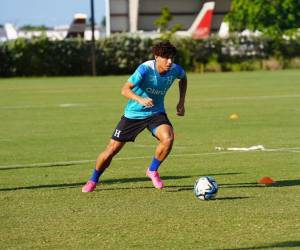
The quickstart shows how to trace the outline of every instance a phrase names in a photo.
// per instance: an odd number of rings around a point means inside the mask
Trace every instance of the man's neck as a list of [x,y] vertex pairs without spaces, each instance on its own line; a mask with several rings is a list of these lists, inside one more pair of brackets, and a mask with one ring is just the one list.
[[156,61],[156,69],[160,75],[162,75],[166,73],[168,71],[163,70],[157,63]]

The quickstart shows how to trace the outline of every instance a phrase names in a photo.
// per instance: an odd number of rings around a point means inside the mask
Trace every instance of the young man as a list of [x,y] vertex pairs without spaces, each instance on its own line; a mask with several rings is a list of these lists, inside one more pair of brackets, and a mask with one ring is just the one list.
[[179,79],[179,101],[177,105],[177,115],[183,116],[185,112],[184,104],[187,85],[187,80],[185,72],[180,66],[173,63],[176,53],[176,49],[170,42],[162,42],[155,45],[152,49],[155,59],[142,63],[124,85],[122,89],[122,95],[129,99],[126,107],[125,112],[117,126],[105,150],[98,156],[95,168],[91,178],[82,188],[82,192],[91,192],[95,189],[100,177],[104,171],[110,164],[113,158],[122,148],[126,142],[135,140],[136,136],[146,128],[158,139],[159,143],[157,147],[152,161],[149,167],[146,171],[146,175],[151,179],[155,188],[162,189],[164,185],[157,171],[160,165],[166,158],[170,152],[173,144],[174,137],[173,128],[165,112],[164,103],[164,98],[168,89],[169,89],[175,79]]

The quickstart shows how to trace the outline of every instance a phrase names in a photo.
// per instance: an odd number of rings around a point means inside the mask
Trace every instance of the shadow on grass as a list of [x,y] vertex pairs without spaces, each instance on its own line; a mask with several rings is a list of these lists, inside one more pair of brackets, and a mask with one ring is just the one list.
[[219,184],[219,187],[222,188],[261,188],[265,187],[265,186],[255,182],[251,182],[247,183],[237,183],[223,184]]
[[[183,186],[166,186],[164,190],[167,192],[177,192],[186,191],[193,192],[193,186],[189,185],[187,186],[181,185]],[[214,200],[226,201],[227,200],[236,200],[252,198],[253,197],[243,196],[238,196],[234,197],[218,197],[215,199]]]
[[57,189],[72,188],[76,188],[85,184],[85,183],[81,182],[83,183],[75,183],[57,184],[50,184],[34,186],[17,187],[11,188],[1,188],[0,191],[9,191],[26,190],[43,189],[52,188]]
[[281,242],[267,245],[259,246],[248,247],[236,248],[225,248],[227,249],[221,248],[224,250],[245,250],[260,249],[264,249],[281,248],[296,248],[300,247],[300,241],[284,241],[286,242]]
[[275,181],[277,182],[271,185],[266,185],[260,184],[257,182],[240,183],[224,184],[219,184],[220,188],[256,188],[275,187],[281,187],[296,186],[300,185],[300,179],[296,179],[292,180],[287,180]]
[[[79,183],[73,183],[55,184],[51,184],[32,186],[15,187],[9,188],[0,188],[0,191],[7,191],[26,190],[43,189],[52,188],[57,189],[72,188],[76,188],[80,187],[85,184],[85,182],[81,182]],[[127,178],[111,179],[107,179],[100,182],[103,184],[118,184],[142,182],[148,181],[150,180],[146,177],[136,177],[132,178]],[[163,180],[175,180],[195,177],[197,176],[188,175],[186,176],[163,176]],[[149,188],[147,187],[117,187],[113,188],[110,188],[114,190],[119,189],[138,189]],[[188,190],[192,190],[193,186],[178,186],[179,189],[184,190],[188,188]],[[224,175],[241,174],[239,173],[219,173],[215,174],[212,175]],[[109,188],[105,188],[103,189],[99,189],[99,191],[104,190],[110,190]],[[169,186],[171,188],[176,186]]]
[[[85,182],[81,182],[79,183],[75,183],[55,184],[51,184],[32,186],[19,187],[9,188],[1,188],[0,191],[9,191],[37,189],[52,188],[56,189],[71,188],[77,188],[82,186],[86,183]],[[113,179],[109,179],[101,181],[102,184],[118,184],[141,182],[150,181],[149,178],[145,177],[138,177],[136,178],[127,178]],[[164,176],[164,180],[172,180],[183,179],[193,177],[191,176]],[[112,189],[136,189],[149,188],[147,187],[135,187],[137,188],[131,187],[123,187],[125,188],[123,188],[117,187]],[[104,188],[103,190],[110,190]],[[100,192],[102,189],[99,189]]]
[[42,164],[44,163],[38,164],[30,164],[22,166],[14,166],[8,167],[10,166],[5,167],[1,167],[0,170],[0,171],[13,170],[29,169],[38,168],[48,168],[61,167],[65,167],[77,165],[80,165],[86,162],[81,163],[83,162],[63,162],[61,163],[52,163],[46,164],[48,163]]
[[275,185],[273,186],[275,187],[279,187],[292,186],[296,186],[300,185],[300,179],[296,179],[294,180],[287,180],[277,181]]
[[237,196],[235,197],[222,197],[218,198],[217,196],[216,200],[223,200],[221,201],[225,200],[223,201],[230,200],[235,200],[248,199],[253,197],[245,196]]
[[[121,183],[121,184],[125,183],[138,182],[142,182],[149,181],[149,178],[147,177],[136,177],[132,178],[127,178],[113,179],[109,179],[101,181],[101,183],[106,184],[114,184]],[[162,176],[163,180],[173,180],[189,178],[194,177],[190,175],[186,175],[188,176]]]
[[[0,188],[0,191],[9,191],[24,190],[45,189],[50,188],[59,189],[72,188],[76,188],[80,187],[86,183],[84,181],[79,183],[50,184],[33,186],[28,186],[8,188]],[[145,182],[150,180],[146,177],[136,177],[132,178],[109,179],[101,181],[102,184],[117,184]],[[220,188],[263,188],[267,186],[254,182],[250,182],[248,183],[219,184]],[[168,192],[193,191],[193,185],[183,185],[177,186],[171,185],[167,185],[165,189]],[[295,180],[287,180],[277,181],[276,184],[266,187],[277,187],[296,186],[300,185],[300,178]],[[152,187],[114,187],[110,188],[97,189],[99,191],[104,190],[141,189],[154,188]],[[163,176],[163,180],[174,180],[190,178],[195,176],[188,175],[186,176]],[[216,175],[239,174],[237,173],[221,173],[219,174],[213,174]],[[243,197],[236,197],[239,198],[245,198]],[[221,199],[226,199],[225,197]],[[231,199],[230,197],[227,199]],[[235,197],[232,198],[235,199]]]

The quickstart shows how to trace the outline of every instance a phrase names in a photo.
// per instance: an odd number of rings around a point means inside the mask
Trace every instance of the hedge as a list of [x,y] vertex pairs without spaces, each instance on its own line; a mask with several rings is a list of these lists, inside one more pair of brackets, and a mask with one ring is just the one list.
[[[300,57],[300,38],[273,40],[265,37],[248,37],[232,36],[226,39],[221,39],[217,37],[212,37],[206,40],[195,40],[188,38],[179,38],[173,37],[171,41],[177,47],[178,51],[176,62],[181,65],[187,70],[192,71],[209,71],[254,70],[263,67],[265,60],[277,60],[282,67],[288,67],[290,62]],[[44,37],[29,40],[21,39],[0,43],[0,77],[25,76],[56,76],[87,75],[91,75],[91,43],[80,39],[57,41],[52,41]],[[151,47],[158,40],[147,38],[143,39],[139,37],[129,36],[120,34],[96,41],[96,66],[98,75],[117,74],[130,74],[142,62],[152,58]]]

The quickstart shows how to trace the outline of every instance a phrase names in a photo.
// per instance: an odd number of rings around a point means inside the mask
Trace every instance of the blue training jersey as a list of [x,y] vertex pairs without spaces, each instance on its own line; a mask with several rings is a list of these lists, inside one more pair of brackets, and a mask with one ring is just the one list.
[[125,108],[125,117],[132,119],[143,119],[151,116],[157,113],[165,112],[164,102],[164,98],[168,90],[176,78],[177,79],[181,79],[185,77],[185,72],[182,67],[174,63],[172,65],[170,69],[162,75],[158,72],[156,68],[156,64],[155,60],[151,60],[143,63],[138,67],[134,73],[127,81],[131,83],[135,86],[131,89],[135,94],[144,98],[151,98],[154,103],[154,107],[146,107],[142,105],[134,100],[130,99],[127,104]]

